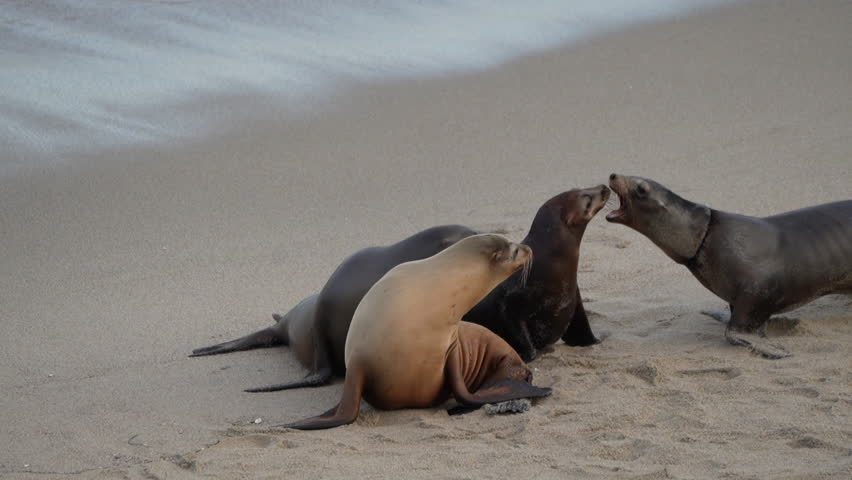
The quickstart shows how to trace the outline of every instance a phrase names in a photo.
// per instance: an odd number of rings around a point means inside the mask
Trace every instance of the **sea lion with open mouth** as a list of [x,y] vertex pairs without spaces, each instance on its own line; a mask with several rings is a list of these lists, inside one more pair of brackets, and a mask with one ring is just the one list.
[[[624,224],[645,235],[677,263],[685,265],[704,286],[729,304],[731,312],[725,334],[730,343],[747,347],[768,358],[781,358],[790,355],[784,349],[768,344],[765,339],[766,324],[771,315],[791,310],[824,295],[836,293],[852,292],[852,200],[829,203],[762,218],[723,212],[683,199],[655,181],[643,178],[611,174],[609,187],[620,197],[620,207],[606,216],[608,222]],[[726,321],[721,314],[703,312],[718,320]]]

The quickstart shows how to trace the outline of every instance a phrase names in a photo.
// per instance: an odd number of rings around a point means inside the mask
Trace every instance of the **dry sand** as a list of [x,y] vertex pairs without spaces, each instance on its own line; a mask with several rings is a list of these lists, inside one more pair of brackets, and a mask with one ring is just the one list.
[[[480,412],[449,418],[442,409],[379,412],[367,409],[354,425],[321,432],[273,431],[265,426],[318,413],[337,402],[341,383],[324,388],[265,394],[241,393],[242,388],[299,377],[303,372],[286,348],[189,359],[191,348],[236,337],[270,324],[270,315],[317,291],[338,262],[359,247],[388,243],[433,224],[460,223],[482,228],[505,228],[511,238],[521,240],[539,204],[560,190],[603,183],[611,171],[655,178],[688,198],[722,209],[760,216],[852,196],[852,3],[780,1],[735,6],[686,19],[650,25],[515,61],[496,70],[469,75],[361,86],[324,100],[326,111],[296,119],[263,98],[217,98],[197,108],[201,115],[234,111],[235,131],[189,145],[105,152],[0,179],[0,477],[5,478],[734,478],[850,478],[852,474],[852,298],[828,296],[792,313],[802,323],[773,335],[796,356],[771,362],[724,343],[721,326],[697,312],[725,305],[636,232],[595,218],[583,242],[579,281],[595,328],[613,332],[603,344],[586,349],[558,345],[533,363],[537,382],[556,391],[522,415],[492,417]],[[241,121],[245,108],[255,109],[254,121]]]

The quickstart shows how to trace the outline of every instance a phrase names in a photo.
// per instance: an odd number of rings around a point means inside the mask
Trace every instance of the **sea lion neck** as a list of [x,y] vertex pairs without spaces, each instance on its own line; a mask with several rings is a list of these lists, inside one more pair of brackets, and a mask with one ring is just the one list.
[[[578,230],[570,229],[559,225],[561,231],[555,235],[552,231],[544,233],[533,229],[522,242],[533,250],[533,260],[528,280],[527,285],[541,284],[546,285],[557,285],[562,286],[566,276],[565,272],[576,272],[579,261],[579,253],[584,227]],[[514,277],[520,284],[520,277]]]
[[665,195],[665,212],[651,216],[635,228],[650,239],[673,260],[680,264],[686,264],[695,257],[707,234],[710,223],[712,210],[707,206],[686,200],[670,191]]
[[527,235],[521,243],[530,247],[533,252],[533,264],[534,268],[546,258],[549,262],[555,259],[562,259],[577,258],[581,242],[587,224],[573,226],[559,225],[553,225],[554,221],[550,219],[541,219],[537,217]]

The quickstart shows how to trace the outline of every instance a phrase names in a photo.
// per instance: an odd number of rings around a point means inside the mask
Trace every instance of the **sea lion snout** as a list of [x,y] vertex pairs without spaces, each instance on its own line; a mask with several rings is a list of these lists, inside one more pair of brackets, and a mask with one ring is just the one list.
[[606,203],[609,199],[611,194],[611,189],[606,185],[602,184],[595,188],[599,189],[600,200],[597,206],[596,205],[595,213],[601,209]]
[[600,212],[609,200],[610,190],[606,185],[601,184],[595,187],[586,188],[578,191],[579,195],[575,202],[575,210],[578,212],[572,216],[570,223],[579,222],[589,222]]
[[609,177],[608,185],[610,189],[618,195],[621,196],[626,195],[628,186],[627,177],[614,173],[612,173]]
[[509,248],[509,256],[511,260],[515,265],[516,270],[525,264],[532,255],[532,249],[528,246],[523,244],[512,242]]

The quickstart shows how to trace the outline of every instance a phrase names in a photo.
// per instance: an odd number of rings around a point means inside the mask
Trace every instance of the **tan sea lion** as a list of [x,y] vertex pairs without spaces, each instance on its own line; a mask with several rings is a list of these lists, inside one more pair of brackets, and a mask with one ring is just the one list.
[[404,263],[393,268],[368,291],[354,313],[345,345],[346,375],[342,397],[338,405],[321,415],[283,426],[298,429],[323,429],[351,423],[357,418],[362,397],[376,408],[387,409],[429,407],[442,403],[451,395],[463,406],[474,407],[513,399],[547,396],[552,390],[531,385],[531,372],[513,349],[495,334],[482,327],[462,322],[461,317],[497,285],[522,267],[529,267],[532,255],[531,249],[494,234],[482,234],[466,238],[443,251],[426,259]]

